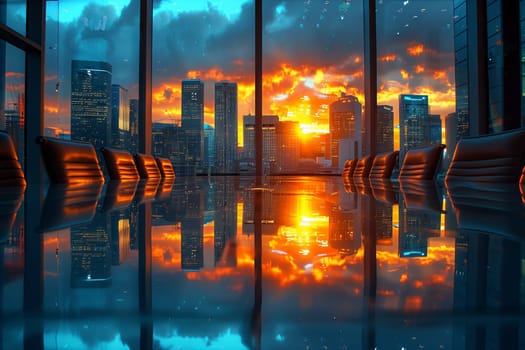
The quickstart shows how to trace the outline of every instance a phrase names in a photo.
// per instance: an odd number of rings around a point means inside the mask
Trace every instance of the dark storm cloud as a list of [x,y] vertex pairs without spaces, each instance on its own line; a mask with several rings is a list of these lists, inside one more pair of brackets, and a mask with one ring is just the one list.
[[362,8],[360,2],[353,2],[351,6],[344,9],[340,7],[342,2],[334,1],[328,4],[324,1],[281,1],[273,0],[265,3],[264,16],[264,54],[270,61],[281,62],[290,62],[302,65],[317,67],[341,66],[350,56],[357,55],[362,56],[362,35],[363,31],[362,20]]
[[178,16],[166,13],[161,13],[157,14],[154,20],[153,48],[154,62],[154,73],[160,73],[163,77],[170,76],[184,77],[189,70],[205,70],[212,67],[221,66],[224,61],[224,57],[209,54],[207,45],[209,39],[217,33],[222,32],[228,24],[228,19],[216,9],[211,6],[208,11],[197,11],[189,13],[183,13]]
[[[236,21],[228,23],[222,32],[213,34],[207,39],[208,56],[217,58],[217,62],[221,62],[222,67],[233,75],[253,77],[254,67],[253,63],[255,54],[255,17],[253,3],[242,5],[241,13]],[[240,62],[244,63],[241,65],[237,64]]]
[[[453,13],[452,4],[447,1],[430,1],[412,0],[408,2],[398,1],[387,2],[378,6],[377,17],[378,56],[395,55],[397,59],[381,64],[381,74],[388,76],[392,74],[398,74],[401,69],[406,70],[410,75],[409,85],[414,88],[423,84],[432,84],[434,89],[438,91],[447,89],[439,80],[434,78],[434,72],[445,71],[450,82],[454,82],[453,71],[454,56],[453,37]],[[420,55],[410,55],[408,49],[416,46],[420,44],[424,48]],[[423,73],[417,73],[417,66],[421,66],[425,69]]]

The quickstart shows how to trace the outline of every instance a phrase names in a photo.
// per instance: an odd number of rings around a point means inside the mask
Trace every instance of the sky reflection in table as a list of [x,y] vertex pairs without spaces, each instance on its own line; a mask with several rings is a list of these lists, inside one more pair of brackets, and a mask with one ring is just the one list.
[[[523,348],[524,257],[524,205],[518,187],[484,194],[495,201],[480,201],[479,191],[457,191],[432,184],[346,183],[340,177],[269,177],[259,184],[252,178],[232,177],[178,178],[170,185],[106,186],[100,191],[48,190],[40,216],[19,211],[9,228],[2,248],[2,344],[4,348],[219,349],[335,349],[410,349],[467,349],[474,342],[484,348],[495,343],[504,348]],[[485,214],[491,211],[491,226],[473,227],[471,217]],[[34,220],[38,219],[37,232],[28,232],[23,219]],[[28,253],[41,246],[41,255]],[[499,232],[486,231],[499,226]]]

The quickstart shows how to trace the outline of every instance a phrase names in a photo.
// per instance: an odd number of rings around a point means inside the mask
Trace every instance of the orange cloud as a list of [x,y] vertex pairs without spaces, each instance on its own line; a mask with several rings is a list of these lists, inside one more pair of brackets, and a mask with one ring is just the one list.
[[5,75],[6,78],[14,78],[12,77],[20,78],[24,78],[25,76],[25,74],[24,73],[16,72],[6,72]]
[[407,53],[411,56],[418,56],[424,53],[425,49],[424,45],[420,44],[418,44],[407,48]]
[[397,57],[395,54],[388,54],[390,55],[386,55],[379,58],[380,61],[382,62],[386,62],[395,61]]
[[414,68],[415,73],[419,74],[425,72],[425,68],[421,65],[416,65]]

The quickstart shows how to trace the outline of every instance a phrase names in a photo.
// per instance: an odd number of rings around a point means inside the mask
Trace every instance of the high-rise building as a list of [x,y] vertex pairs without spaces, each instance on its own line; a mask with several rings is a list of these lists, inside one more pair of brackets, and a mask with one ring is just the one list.
[[523,95],[524,88],[522,82],[524,69],[523,50],[518,49],[525,44],[525,35],[520,35],[525,17],[522,1],[514,1],[492,0],[478,4],[465,0],[456,0],[454,4],[454,35],[457,130],[457,140],[464,136],[498,132],[519,127],[525,125],[525,99]]
[[454,112],[449,114],[445,118],[445,141],[446,147],[444,151],[445,157],[443,166],[446,170],[449,165],[454,151],[457,143],[457,137],[458,127],[457,125],[458,121],[457,117],[457,113]]
[[276,171],[281,172],[287,172],[296,171],[299,165],[301,141],[299,135],[301,131],[298,122],[288,121],[282,121],[278,123],[276,131],[277,135],[277,167]]
[[231,173],[237,171],[237,161],[238,133],[237,129],[238,123],[237,84],[230,82],[219,82],[215,84],[215,168],[217,173]]
[[138,152],[138,113],[139,103],[138,99],[130,99],[129,104],[129,115],[130,135],[129,144],[127,148],[133,155]]
[[186,165],[187,173],[182,175],[192,175],[201,171],[203,152],[204,154],[204,83],[199,79],[182,80],[181,113],[181,126],[185,135],[185,157],[184,161]]
[[427,120],[425,133],[425,137],[428,141],[427,140],[428,144],[434,145],[438,145],[442,144],[442,124],[440,115],[429,114]]
[[339,150],[339,144],[341,140],[348,139],[358,142],[350,142],[350,144],[357,144],[359,148],[355,153],[359,156],[361,156],[362,148],[362,129],[361,125],[362,111],[362,105],[355,96],[347,95],[343,93],[337,101],[333,102],[330,106],[330,115],[329,119],[331,140],[330,147],[332,166],[342,169],[344,162],[348,159],[340,159]]
[[108,62],[93,61],[73,60],[71,68],[71,137],[72,140],[91,142],[98,149],[109,144],[111,132],[111,122],[112,72],[112,67]]
[[[262,133],[263,143],[262,147],[263,173],[268,174],[273,167],[275,166],[277,158],[277,140],[276,129],[279,122],[279,117],[275,115],[262,116]],[[252,164],[254,167],[255,161],[255,115],[245,115],[243,118],[243,136],[244,144],[243,161],[248,164]]]
[[204,124],[204,147],[203,164],[203,168],[210,170],[215,167],[215,130],[210,124]]
[[376,153],[380,154],[381,153],[392,152],[394,149],[394,118],[393,107],[388,105],[378,105],[377,108],[376,131]]
[[128,147],[130,132],[130,108],[128,94],[128,90],[125,88],[117,84],[112,84],[112,98],[111,121],[111,146],[123,149]]
[[399,111],[400,133],[400,159],[404,159],[404,156],[409,149],[429,144],[428,135],[425,131],[428,125],[428,114],[429,109],[428,104],[428,95],[419,95],[403,94],[399,96]]

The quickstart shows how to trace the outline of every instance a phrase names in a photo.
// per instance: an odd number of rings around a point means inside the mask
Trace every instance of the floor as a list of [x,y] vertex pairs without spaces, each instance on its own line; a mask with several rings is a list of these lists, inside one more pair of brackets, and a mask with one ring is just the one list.
[[1,348],[10,349],[461,349],[525,349],[525,205],[518,189],[486,193],[478,189],[452,189],[436,184],[401,185],[394,183],[360,183],[344,181],[340,176],[226,177],[179,177],[171,184],[114,189],[107,185],[84,192],[46,189],[44,201],[34,204],[34,189],[29,185],[19,209],[4,219],[0,255],[3,268],[0,276],[2,297]]

